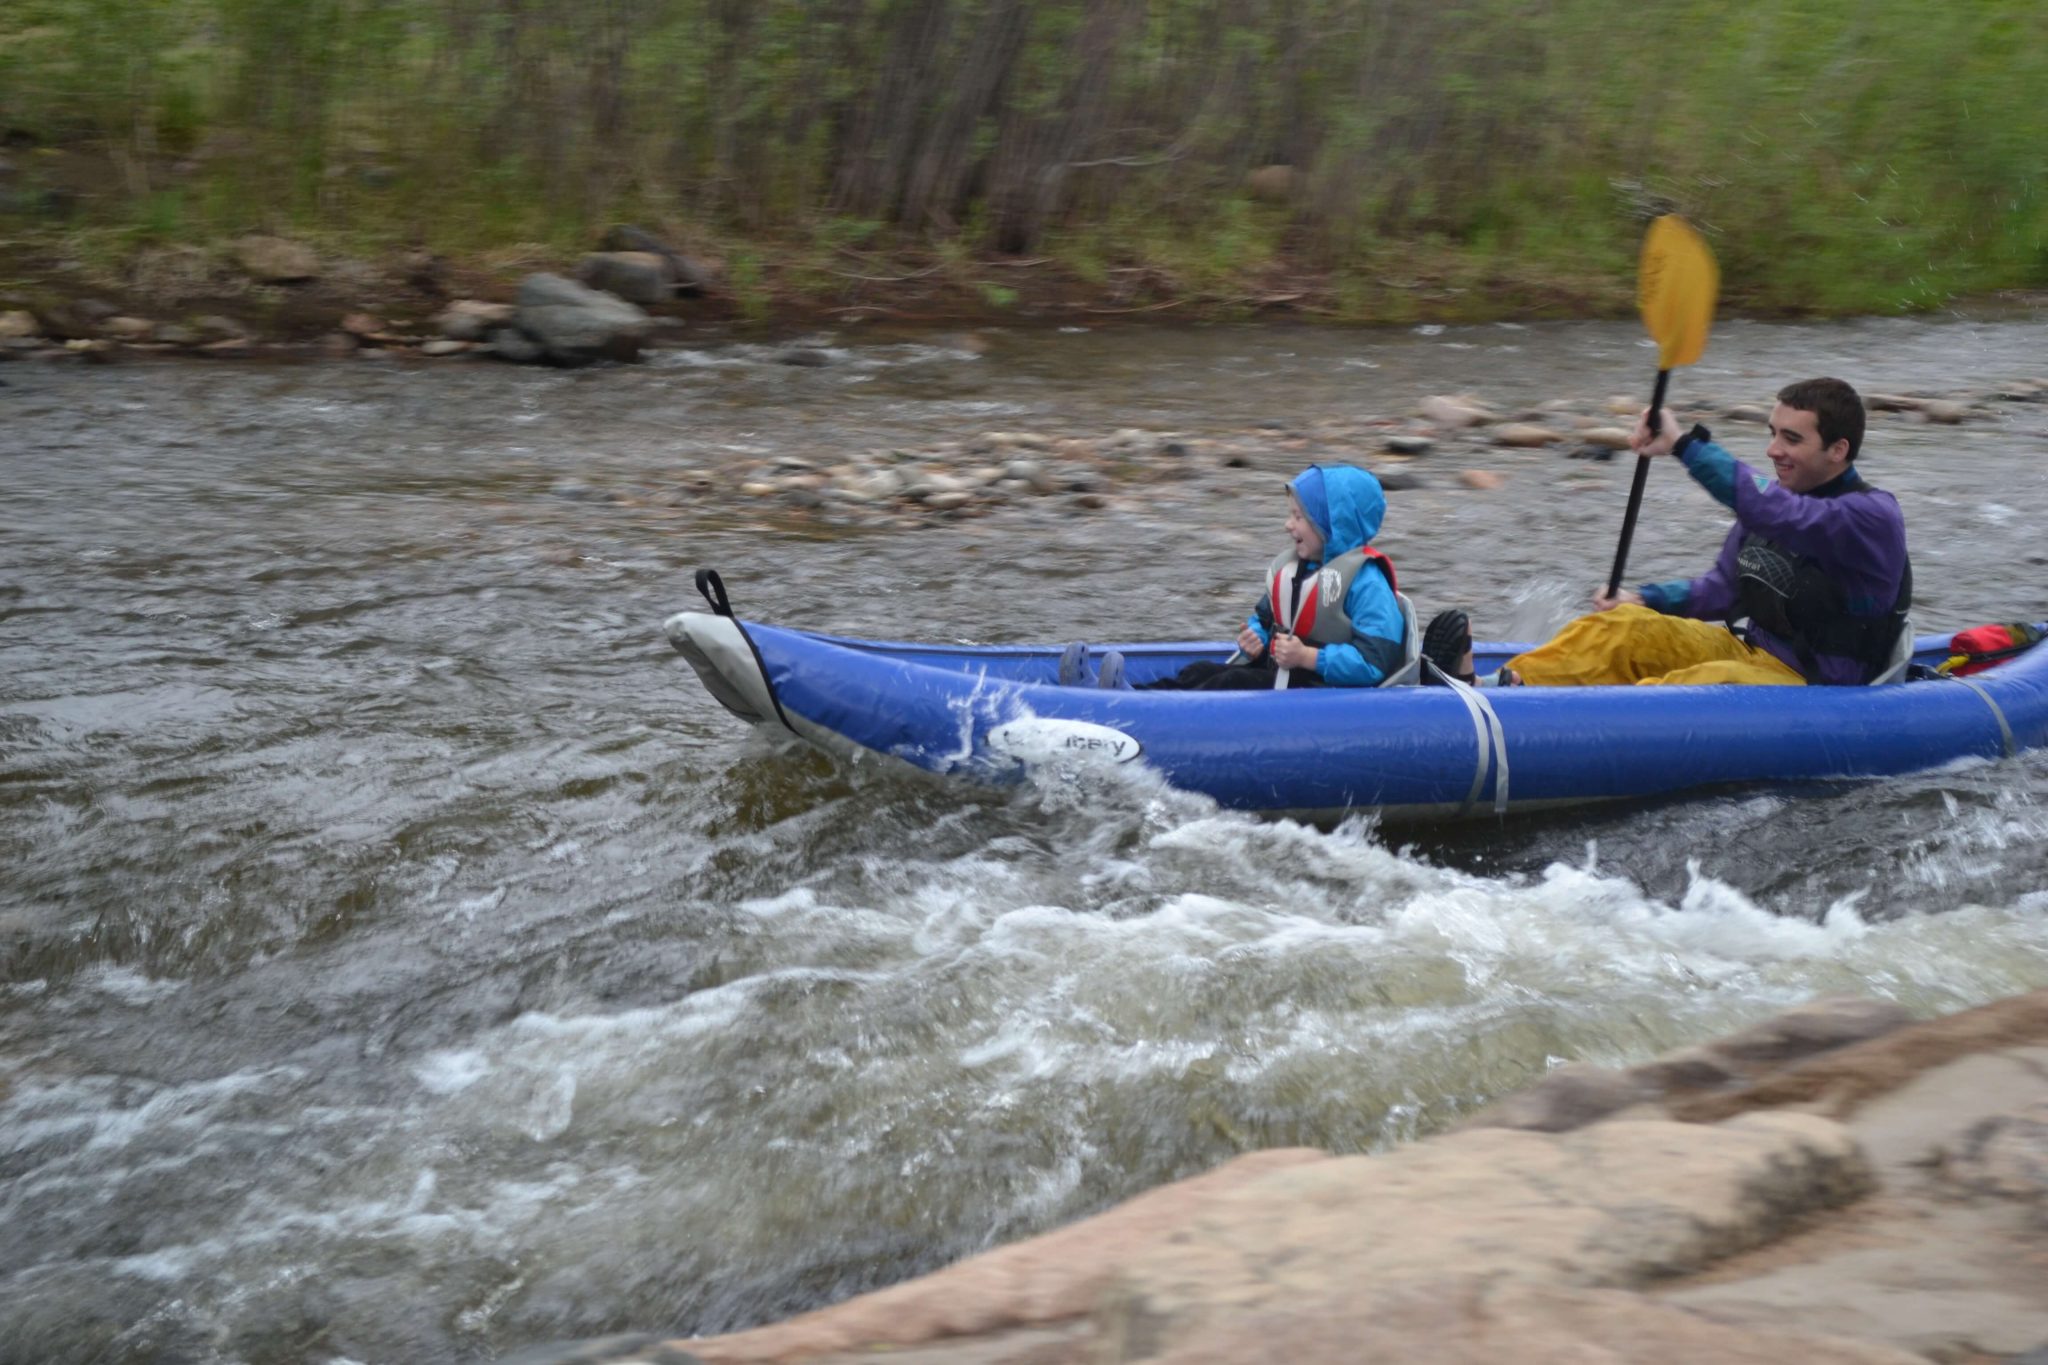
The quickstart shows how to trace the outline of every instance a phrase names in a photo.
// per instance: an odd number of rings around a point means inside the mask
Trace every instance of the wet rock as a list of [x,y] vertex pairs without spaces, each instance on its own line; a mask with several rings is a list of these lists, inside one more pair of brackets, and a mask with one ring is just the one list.
[[1778,1063],[1811,1056],[1882,1036],[1913,1022],[1911,1012],[1895,1002],[1853,997],[1834,997],[1817,1000],[1781,1013],[1711,1044],[1718,1054],[1747,1063]]
[[197,344],[201,338],[199,333],[193,328],[177,323],[159,324],[155,330],[155,341],[169,345],[187,347]]
[[1964,422],[1969,410],[1962,404],[1944,400],[1928,400],[1922,404],[1921,411],[1930,423],[1952,425]]
[[2040,1102],[2018,1111],[1982,1120],[1968,1130],[1956,1151],[1947,1155],[1941,1169],[1942,1179],[1970,1192],[2048,1204],[2048,1102]]
[[885,501],[899,495],[904,489],[905,481],[902,475],[892,469],[877,469],[848,479],[844,487],[874,501]]
[[1876,393],[1867,393],[1863,395],[1865,410],[1876,412],[1894,412],[1917,411],[1921,406],[1922,400],[1910,396]]
[[271,236],[253,235],[236,240],[233,249],[234,258],[243,271],[258,282],[274,284],[300,283],[317,279],[320,273],[318,257],[308,246],[287,239]]
[[203,357],[213,359],[246,359],[254,353],[255,347],[249,339],[237,337],[206,343],[196,348],[195,353]]
[[1469,400],[1445,396],[1431,396],[1423,401],[1421,411],[1425,418],[1439,427],[1450,429],[1461,429],[1486,424],[1494,420],[1493,415],[1485,408]]
[[439,358],[463,354],[471,349],[471,343],[452,339],[442,338],[427,341],[418,348],[424,357]]
[[217,340],[244,338],[249,330],[236,320],[215,314],[199,316],[193,320],[193,325],[204,337]]
[[1553,1070],[1540,1083],[1484,1112],[1470,1126],[1498,1127],[1544,1132],[1562,1132],[1577,1128],[1652,1098],[1654,1090],[1632,1074],[1586,1064],[1570,1064]]
[[345,332],[330,333],[321,339],[320,346],[321,352],[329,358],[338,359],[348,358],[356,354],[363,344],[362,339]]
[[101,313],[83,300],[52,300],[39,305],[35,310],[37,332],[47,339],[62,342],[94,338],[97,334],[99,318],[111,313]]
[[603,360],[626,362],[636,361],[651,320],[641,309],[618,298],[552,274],[540,273],[525,278],[520,287],[514,325],[540,345],[549,361],[561,366],[580,366]]
[[515,310],[513,305],[469,299],[453,301],[435,317],[434,324],[445,338],[458,341],[484,341],[495,329],[511,325]]
[[1624,451],[1630,449],[1631,433],[1627,428],[1605,426],[1585,429],[1578,433],[1578,439],[1586,444],[1604,448],[1610,451]]
[[1059,483],[1042,464],[1035,460],[1019,459],[1009,462],[1005,467],[1005,478],[1018,482],[1037,494],[1043,495],[1057,492]]
[[815,347],[792,347],[781,352],[775,357],[776,363],[795,367],[810,368],[822,368],[830,366],[833,362],[833,357],[827,350]]
[[1484,470],[1465,470],[1459,474],[1459,484],[1468,489],[1483,491],[1497,490],[1505,484],[1505,477],[1495,472]]
[[151,339],[156,328],[151,320],[125,315],[115,315],[101,323],[101,333],[112,339],[124,342],[145,342]]
[[1192,453],[1190,447],[1184,442],[1177,440],[1168,440],[1161,443],[1157,452],[1160,456],[1171,459],[1184,459]]
[[1427,487],[1426,482],[1419,476],[1410,472],[1394,470],[1376,471],[1376,476],[1383,490],[1387,492],[1410,491]]
[[41,335],[41,327],[35,315],[25,310],[10,310],[0,313],[0,338],[33,338]]
[[1388,452],[1412,457],[1426,455],[1433,449],[1434,443],[1430,438],[1416,435],[1388,435],[1382,442],[1383,448]]
[[650,232],[632,225],[617,225],[608,231],[601,243],[602,251],[619,253],[652,254],[664,260],[674,292],[693,298],[712,288],[716,282],[716,272],[707,264],[684,255]]
[[1095,510],[1102,509],[1108,505],[1108,498],[1102,494],[1093,492],[1085,492],[1074,495],[1073,504],[1084,509]]
[[536,363],[544,359],[546,354],[542,345],[514,326],[499,326],[489,333],[487,347],[490,353],[501,359],[516,363]]
[[1747,404],[1738,404],[1723,409],[1720,415],[1723,420],[1738,423],[1766,424],[1769,419],[1769,413],[1761,407]]
[[1564,439],[1562,434],[1548,427],[1525,423],[1511,423],[1496,428],[1492,434],[1493,443],[1498,446],[1517,448],[1537,448],[1554,444]]
[[587,255],[578,266],[577,279],[591,288],[607,292],[636,305],[653,306],[668,301],[674,294],[674,279],[668,259],[659,254],[640,251],[615,251]]

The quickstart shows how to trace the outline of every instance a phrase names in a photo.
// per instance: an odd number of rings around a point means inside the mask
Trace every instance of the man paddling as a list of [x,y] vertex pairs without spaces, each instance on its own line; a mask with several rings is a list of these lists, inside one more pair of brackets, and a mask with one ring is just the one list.
[[[1736,516],[1714,565],[1701,577],[1648,584],[1609,596],[1605,584],[1596,590],[1593,613],[1574,620],[1549,642],[1510,661],[1496,681],[1551,686],[1641,683],[1866,684],[1885,672],[1912,597],[1903,517],[1894,496],[1869,484],[1854,467],[1865,429],[1864,404],[1850,384],[1820,377],[1781,390],[1770,418],[1772,479],[1739,462],[1700,425],[1682,434],[1668,409],[1642,415],[1631,438],[1639,456],[1675,455],[1695,481]],[[1431,622],[1423,648],[1442,669],[1471,682],[1470,636],[1463,612],[1446,611]]]

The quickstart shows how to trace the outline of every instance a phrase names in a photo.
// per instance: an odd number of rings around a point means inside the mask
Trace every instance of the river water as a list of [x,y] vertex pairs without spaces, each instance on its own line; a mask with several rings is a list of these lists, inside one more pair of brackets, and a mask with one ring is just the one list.
[[[972,792],[833,763],[749,732],[712,703],[658,633],[701,563],[721,568],[743,614],[857,634],[985,641],[1222,634],[1280,535],[1279,477],[1311,458],[1372,457],[1321,436],[1462,389],[1504,407],[1641,389],[1653,368],[1633,326],[1579,324],[1355,333],[1238,328],[835,338],[829,367],[777,365],[772,348],[716,339],[633,368],[561,374],[477,364],[6,366],[0,410],[0,1360],[301,1362],[484,1359],[520,1343],[627,1328],[723,1331],[829,1301],[1062,1222],[1258,1146],[1370,1150],[1437,1129],[1566,1059],[1627,1063],[1827,991],[1875,994],[1933,1013],[2048,984],[2048,762],[2035,755],[1868,787],[1711,795],[1539,820],[1409,829],[1255,821],[1147,783]],[[1089,436],[1129,427],[1268,442],[1251,466],[1121,493],[1093,512],[1057,498],[919,530],[863,531],[793,523],[724,493],[678,492],[680,471],[784,451],[820,460],[1014,429]],[[1381,541],[1424,606],[1467,603],[1483,635],[1535,638],[1568,616],[1610,556],[1629,466],[1470,451],[1416,460]],[[1877,424],[1864,467],[1908,507],[1925,629],[2046,615],[2034,511],[2048,501],[2048,405],[2006,404],[1959,428]],[[1762,404],[1785,378],[1837,371],[1868,390],[1959,391],[2040,373],[2048,318],[2027,315],[1816,325],[1727,324],[1677,392]],[[1647,578],[1696,568],[1720,538],[1718,510],[1667,465],[1655,476],[1631,565]],[[1460,489],[1452,473],[1481,463],[1508,476],[1498,492]]]

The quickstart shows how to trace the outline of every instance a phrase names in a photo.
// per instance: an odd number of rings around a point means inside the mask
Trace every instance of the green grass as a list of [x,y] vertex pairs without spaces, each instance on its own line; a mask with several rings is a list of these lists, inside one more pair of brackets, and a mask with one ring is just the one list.
[[[502,0],[12,0],[0,10],[0,122],[38,150],[10,149],[16,194],[75,191],[80,213],[65,223],[16,212],[7,232],[44,241],[91,237],[91,250],[218,241],[251,231],[287,232],[358,255],[417,245],[480,261],[526,246],[573,255],[613,221],[640,221],[725,259],[741,313],[763,317],[785,298],[843,294],[846,273],[882,275],[935,263],[943,283],[997,311],[1016,307],[1042,279],[1146,303],[1175,293],[1229,310],[1283,278],[1312,285],[1320,311],[1354,320],[1616,306],[1648,208],[1675,206],[1703,225],[1721,258],[1730,307],[1779,312],[1889,312],[1936,307],[1958,294],[2048,284],[2048,11],[2035,0],[1749,0],[1665,0],[1635,8],[1589,0],[1302,0],[1242,10],[1215,0],[1157,0],[1132,8],[1039,0],[1009,49],[989,0],[850,0],[826,17],[807,0],[637,0],[629,30],[611,6],[539,6]],[[1295,166],[1299,191],[1286,204],[1253,201],[1246,173],[1275,160]],[[1053,262],[1030,276],[989,267],[998,242]]]

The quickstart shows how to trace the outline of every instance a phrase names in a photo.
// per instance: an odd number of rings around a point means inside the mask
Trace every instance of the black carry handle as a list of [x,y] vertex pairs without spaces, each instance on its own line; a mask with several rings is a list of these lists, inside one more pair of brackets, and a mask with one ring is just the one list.
[[[1611,599],[1616,595],[1623,575],[1640,509],[1651,459],[1647,454],[1639,454],[1619,541],[1605,595]],[[1648,417],[1651,439],[1661,433],[1659,415],[1665,400],[1670,370],[1659,369]]]
[[700,568],[695,572],[695,582],[697,589],[711,607],[714,614],[729,618],[734,616],[728,596],[719,574],[714,569]]
[[710,606],[714,614],[731,620],[753,656],[764,688],[783,726],[794,734],[803,735],[789,720],[770,677],[766,662],[758,647],[734,613],[720,575],[711,568],[701,568],[695,571],[695,586]]

